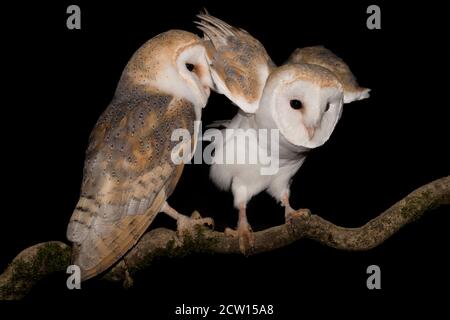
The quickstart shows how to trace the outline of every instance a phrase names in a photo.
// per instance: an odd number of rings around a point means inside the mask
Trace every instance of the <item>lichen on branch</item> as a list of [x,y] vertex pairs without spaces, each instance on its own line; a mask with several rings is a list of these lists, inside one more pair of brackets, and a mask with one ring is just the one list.
[[[312,239],[326,245],[340,250],[359,251],[368,250],[378,246],[404,226],[418,219],[426,212],[437,207],[450,204],[450,175],[429,183],[415,190],[379,215],[362,226],[357,228],[346,228],[338,226],[316,215],[311,215],[294,219],[292,223],[280,225],[260,231],[254,233],[255,243],[250,255],[274,250],[292,243],[302,238]],[[132,275],[141,270],[148,268],[157,257],[180,257],[193,253],[201,253],[240,254],[238,239],[230,237],[221,232],[213,231],[204,227],[198,227],[191,233],[180,239],[175,231],[164,228],[158,228],[147,232],[131,250],[113,267],[102,276],[103,280],[122,281],[126,287],[132,284]],[[0,277],[0,300],[20,299],[28,293],[37,282],[51,274],[65,271],[70,262],[71,249],[67,244],[56,241],[51,241],[37,244],[25,249],[15,257]]]

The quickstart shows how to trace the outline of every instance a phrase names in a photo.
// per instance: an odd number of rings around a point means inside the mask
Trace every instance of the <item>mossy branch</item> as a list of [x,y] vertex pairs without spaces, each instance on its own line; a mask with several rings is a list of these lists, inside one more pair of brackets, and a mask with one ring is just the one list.
[[[429,183],[417,189],[373,219],[359,228],[346,228],[338,226],[315,215],[311,215],[293,220],[291,224],[286,224],[255,232],[255,245],[250,254],[271,251],[290,244],[302,238],[313,239],[323,244],[337,249],[353,251],[369,250],[379,245],[407,224],[420,218],[425,212],[442,205],[450,205],[450,175]],[[126,287],[132,285],[131,275],[149,266],[156,257],[179,257],[192,253],[205,253],[240,254],[238,240],[227,236],[222,232],[213,231],[203,227],[198,227],[191,235],[187,236],[181,242],[175,231],[163,228],[154,229],[146,233],[134,247],[112,268],[102,278],[112,281],[122,281]],[[24,250],[18,255],[14,259],[0,277],[0,299],[19,299],[25,296],[39,280],[55,272],[65,272],[70,260],[70,246],[61,242],[54,241],[37,244]]]

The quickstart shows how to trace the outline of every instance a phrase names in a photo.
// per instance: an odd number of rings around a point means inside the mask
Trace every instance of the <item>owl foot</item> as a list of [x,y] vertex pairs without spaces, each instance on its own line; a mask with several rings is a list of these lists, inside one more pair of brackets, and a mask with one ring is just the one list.
[[226,228],[224,232],[226,236],[238,237],[240,250],[246,257],[253,251],[255,243],[254,235],[251,228],[250,224],[248,222],[246,214],[246,203],[242,203],[238,206],[239,210],[239,217],[237,230],[233,230],[228,228]]
[[179,213],[174,209],[166,202],[161,207],[160,211],[165,213],[177,221],[177,231],[178,237],[182,240],[187,235],[195,235],[196,231],[196,226],[201,226],[206,225],[214,227],[214,222],[212,218],[202,218],[200,214],[195,210],[190,217],[184,215]]
[[178,217],[177,222],[177,232],[180,239],[184,239],[187,235],[195,235],[197,226],[204,226],[206,225],[212,228],[214,227],[214,222],[212,218],[201,218],[199,214],[192,217],[182,216]]
[[241,223],[238,227],[237,233],[238,233],[239,242],[239,246],[240,250],[244,255],[248,256],[254,248],[255,242],[254,235],[250,225],[247,223]]
[[308,218],[311,214],[311,212],[307,209],[302,209],[296,210],[294,209],[290,206],[289,197],[288,193],[285,193],[281,198],[281,203],[285,208],[285,223],[292,226],[295,219],[304,218]]
[[291,209],[290,211],[286,210],[285,217],[285,222],[288,223],[293,223],[293,220],[301,218],[306,218],[310,216],[311,214],[310,210],[308,209],[300,209],[296,211],[296,210]]
[[227,237],[231,237],[235,238],[238,237],[238,233],[237,230],[236,230],[229,228],[225,228],[224,233]]
[[286,207],[285,218],[285,222],[290,228],[293,232],[294,226],[294,221],[298,219],[302,219],[310,217],[311,213],[309,209],[305,209],[293,210],[291,207],[289,211]]
[[254,249],[255,243],[254,235],[250,225],[247,223],[242,223],[238,226],[237,230],[229,229],[231,228],[226,228],[224,232],[226,236],[232,237],[235,238],[237,237],[239,241],[239,248],[242,253],[246,256],[248,256],[252,251]]

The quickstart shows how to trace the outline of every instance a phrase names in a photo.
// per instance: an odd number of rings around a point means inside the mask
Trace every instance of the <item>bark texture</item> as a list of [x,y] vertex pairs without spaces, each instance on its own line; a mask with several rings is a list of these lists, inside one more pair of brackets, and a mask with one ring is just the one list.
[[[405,225],[418,219],[426,212],[437,207],[450,204],[450,175],[429,183],[415,190],[363,226],[356,228],[346,228],[338,226],[316,215],[310,215],[294,219],[291,223],[281,225],[255,232],[255,245],[250,254],[255,254],[274,250],[304,238],[312,239],[326,245],[340,250],[357,251],[369,250],[379,245],[394,234]],[[101,279],[113,281],[122,281],[125,286],[132,286],[132,276],[136,272],[146,268],[158,257],[181,257],[191,253],[240,254],[238,239],[227,236],[222,232],[213,231],[204,227],[199,227],[181,240],[175,231],[164,228],[159,228],[147,232],[133,248],[112,268]],[[9,300],[20,299],[26,295],[38,281],[55,272],[64,272],[69,264],[71,249],[67,244],[56,241],[50,241],[32,246],[19,253],[0,276],[0,300]]]

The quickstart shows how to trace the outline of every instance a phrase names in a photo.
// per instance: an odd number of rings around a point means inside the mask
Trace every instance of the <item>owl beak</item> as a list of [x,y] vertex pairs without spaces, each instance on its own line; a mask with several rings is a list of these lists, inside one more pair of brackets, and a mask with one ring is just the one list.
[[315,127],[306,127],[309,139],[310,141],[313,137],[316,129]]
[[203,106],[203,108],[206,106],[207,102],[208,98],[209,100],[210,92],[210,87],[206,85],[202,85],[203,92],[202,92],[204,100],[205,100],[205,102]]
[[207,85],[203,85],[204,90],[209,98],[211,90],[210,87]]

